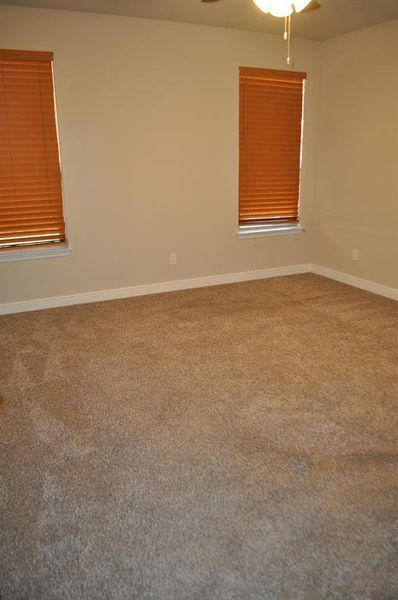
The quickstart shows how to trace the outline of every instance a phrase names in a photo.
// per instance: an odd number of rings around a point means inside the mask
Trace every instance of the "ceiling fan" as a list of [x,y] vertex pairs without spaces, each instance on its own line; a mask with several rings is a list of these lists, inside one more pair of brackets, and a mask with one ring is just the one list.
[[[321,4],[316,0],[253,0],[254,4],[264,13],[269,13],[275,17],[280,17],[285,19],[285,25],[283,38],[287,43],[287,66],[291,68],[293,67],[291,56],[291,17],[293,13],[309,12],[321,8]],[[200,0],[204,3],[211,3],[221,1],[219,0]]]

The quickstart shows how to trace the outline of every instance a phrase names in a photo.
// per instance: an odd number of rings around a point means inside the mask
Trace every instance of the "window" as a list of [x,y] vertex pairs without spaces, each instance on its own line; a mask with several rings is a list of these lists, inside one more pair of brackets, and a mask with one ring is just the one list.
[[239,231],[250,231],[257,228],[282,227],[299,224],[299,194],[301,159],[302,111],[305,73],[245,67],[240,67],[239,158]]
[[54,98],[52,64],[54,54],[47,52],[0,50],[0,250],[39,245],[55,245],[65,241],[65,227],[63,214],[60,167]]

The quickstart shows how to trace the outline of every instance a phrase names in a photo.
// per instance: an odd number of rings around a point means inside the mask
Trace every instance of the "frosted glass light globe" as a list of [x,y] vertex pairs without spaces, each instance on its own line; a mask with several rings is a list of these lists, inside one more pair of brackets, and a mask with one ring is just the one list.
[[272,0],[253,0],[256,5],[262,12],[267,13],[269,12],[272,2]]
[[286,17],[292,14],[293,9],[297,12],[299,12],[305,8],[309,4],[311,0],[252,0],[260,10],[265,13],[269,13],[276,17]]

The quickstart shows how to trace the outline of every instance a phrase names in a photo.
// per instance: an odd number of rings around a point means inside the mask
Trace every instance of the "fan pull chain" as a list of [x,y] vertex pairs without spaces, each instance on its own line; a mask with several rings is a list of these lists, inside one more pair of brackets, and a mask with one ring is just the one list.
[[[287,42],[288,46],[287,53],[287,66],[292,68],[293,66],[291,58],[291,16],[290,14],[287,18]],[[286,30],[285,33],[286,35]],[[284,37],[286,40],[285,36]]]
[[287,17],[285,17],[284,20],[284,34],[283,39],[286,41],[288,37],[287,26]]

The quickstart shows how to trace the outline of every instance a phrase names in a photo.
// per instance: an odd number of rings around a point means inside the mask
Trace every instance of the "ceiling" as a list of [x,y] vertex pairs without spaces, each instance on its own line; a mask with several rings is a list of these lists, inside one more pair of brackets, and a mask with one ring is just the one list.
[[[280,33],[282,25],[281,19],[266,15],[259,11],[251,0],[220,0],[214,3],[203,3],[199,0],[0,0],[0,4],[59,9],[140,17],[231,28],[260,32]],[[318,0],[322,5],[321,9],[312,12],[295,15],[292,25],[292,30],[295,36],[318,40],[325,40],[358,29],[398,18],[398,0]]]

